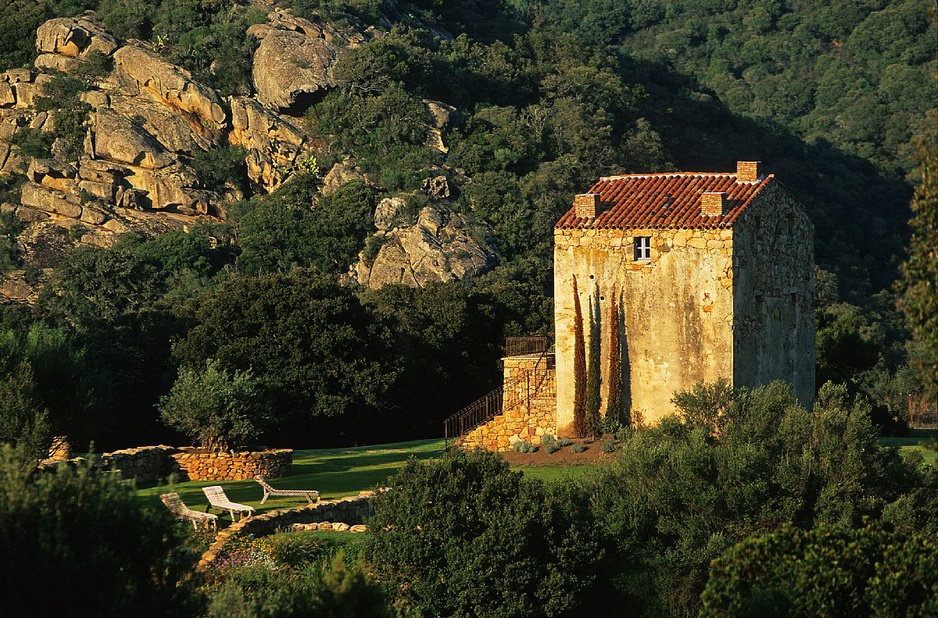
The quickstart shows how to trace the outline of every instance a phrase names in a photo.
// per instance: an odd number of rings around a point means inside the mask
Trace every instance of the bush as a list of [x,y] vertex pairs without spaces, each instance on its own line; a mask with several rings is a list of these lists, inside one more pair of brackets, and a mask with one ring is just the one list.
[[[778,382],[754,390],[741,389],[721,397],[700,406],[693,425],[672,417],[663,419],[657,428],[629,432],[621,444],[615,461],[590,480],[594,514],[617,545],[616,565],[622,570],[615,579],[625,601],[648,613],[667,615],[696,615],[711,562],[736,543],[758,532],[769,533],[788,521],[807,529],[823,523],[833,526],[857,526],[867,517],[879,518],[889,504],[921,483],[923,479],[892,452],[881,450],[868,415],[869,406],[848,397],[845,388],[827,386],[822,388],[813,414],[799,407],[788,385]],[[928,527],[928,517],[922,513],[934,504],[923,492],[891,508],[893,518]],[[710,387],[695,392],[714,393]]]
[[225,146],[203,151],[199,151],[192,158],[191,165],[204,187],[217,192],[222,192],[229,187],[239,189],[244,188],[247,178],[247,165],[245,159],[247,154],[244,148],[237,146]]
[[163,422],[181,431],[206,448],[220,450],[244,445],[258,436],[270,419],[269,403],[250,370],[246,371],[235,370],[233,374],[219,368],[218,363],[210,359],[203,371],[199,371],[183,368],[169,394],[160,399],[159,408]]
[[616,451],[616,446],[614,440],[605,440],[602,444],[600,448],[603,453],[612,453]]
[[566,438],[559,438],[556,443],[559,447],[571,446],[572,442],[570,439]]
[[365,616],[377,618],[389,618],[395,614],[389,605],[382,589],[367,572],[362,563],[347,564],[344,553],[340,551],[323,565],[308,565],[302,568],[286,568],[274,569],[260,563],[235,568],[228,572],[223,582],[210,592],[210,603],[208,616],[222,618],[253,618],[259,616],[321,616],[325,618],[341,618],[353,616]]
[[545,449],[548,454],[552,454],[560,450],[560,447],[555,444],[552,443],[545,446]]
[[0,588],[5,616],[53,616],[65,609],[77,616],[141,616],[196,615],[201,612],[191,604],[194,598],[188,580],[199,556],[186,548],[184,531],[165,508],[152,509],[142,506],[131,486],[122,483],[111,473],[96,473],[88,464],[41,474],[23,465],[26,460],[10,446],[0,446],[0,552],[6,558],[0,562]]
[[578,454],[586,451],[588,448],[586,445],[579,443],[572,445],[571,449],[573,452]]
[[537,451],[538,447],[526,441],[519,441],[514,443],[513,448],[514,452],[525,453],[533,453]]
[[933,538],[918,534],[909,536],[885,530],[881,525],[871,523],[860,529],[840,529],[822,525],[808,531],[786,525],[777,532],[753,536],[731,548],[711,564],[709,581],[701,596],[702,606],[701,616],[741,616],[821,615],[830,616],[891,615],[915,616],[934,615],[938,610],[938,545]]
[[581,497],[571,494],[569,489],[550,488],[511,470],[497,454],[484,451],[465,452],[457,451],[446,453],[441,460],[408,462],[391,483],[392,491],[377,495],[366,549],[377,574],[396,592],[400,606],[412,615],[541,616],[576,615],[593,589],[602,552],[596,536],[593,520]]

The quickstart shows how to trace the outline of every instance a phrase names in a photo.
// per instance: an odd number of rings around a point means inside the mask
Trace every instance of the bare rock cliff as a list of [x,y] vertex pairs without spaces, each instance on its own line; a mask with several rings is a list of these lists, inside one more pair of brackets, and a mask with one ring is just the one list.
[[473,277],[489,269],[498,257],[489,228],[454,210],[447,199],[433,198],[418,213],[415,221],[408,221],[406,199],[401,196],[383,199],[376,208],[375,219],[376,233],[370,238],[353,269],[351,274],[361,285],[376,289],[392,283],[421,288],[430,282],[446,282]]
[[[121,41],[108,32],[91,11],[74,18],[53,18],[40,26],[36,34],[37,58],[34,68],[0,71],[0,191],[1,211],[13,213],[29,227],[19,238],[21,253],[30,265],[50,270],[75,243],[107,246],[119,235],[132,231],[153,234],[190,225],[202,218],[224,218],[226,202],[249,193],[271,193],[295,174],[312,166],[321,143],[310,136],[300,115],[336,85],[332,68],[345,51],[380,35],[372,30],[310,22],[278,8],[268,13],[268,21],[248,30],[259,42],[253,61],[254,95],[225,98],[139,41]],[[414,285],[468,277],[489,267],[495,255],[480,228],[448,206],[447,195],[435,194],[431,204],[410,224],[379,225],[377,256],[353,266],[358,282],[373,287],[393,282]],[[238,183],[210,183],[198,173],[200,157],[216,148],[243,148],[247,176]],[[460,120],[455,109],[441,102],[425,101],[432,114],[430,146],[446,152],[445,131]],[[35,278],[16,271],[0,276],[0,296],[28,299],[35,295]],[[350,158],[323,173],[325,194],[350,180],[366,180]],[[82,75],[83,90],[65,105],[51,98],[60,77]],[[81,71],[91,61],[106,68],[90,81]],[[25,143],[50,142],[41,153]],[[60,136],[65,125],[74,127],[67,139]]]

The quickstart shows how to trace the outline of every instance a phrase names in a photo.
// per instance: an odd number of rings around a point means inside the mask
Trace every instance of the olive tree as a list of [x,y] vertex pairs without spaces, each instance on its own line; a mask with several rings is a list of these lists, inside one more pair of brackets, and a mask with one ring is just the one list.
[[220,368],[217,362],[210,358],[203,369],[182,368],[170,392],[160,400],[159,407],[163,422],[189,436],[205,448],[219,450],[241,446],[256,438],[270,420],[270,409],[262,390],[250,370],[244,371],[236,370],[232,373]]

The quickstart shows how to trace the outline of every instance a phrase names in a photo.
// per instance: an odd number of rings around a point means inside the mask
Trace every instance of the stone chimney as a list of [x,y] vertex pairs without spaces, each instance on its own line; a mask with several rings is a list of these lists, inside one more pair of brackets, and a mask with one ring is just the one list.
[[724,208],[726,200],[724,192],[705,192],[701,194],[701,214],[704,216],[722,216],[725,212]]
[[586,218],[591,219],[596,217],[600,209],[600,205],[599,194],[580,194],[576,195],[574,200],[575,214],[578,218]]
[[757,161],[737,161],[737,182],[755,182],[759,181],[762,175],[761,162]]

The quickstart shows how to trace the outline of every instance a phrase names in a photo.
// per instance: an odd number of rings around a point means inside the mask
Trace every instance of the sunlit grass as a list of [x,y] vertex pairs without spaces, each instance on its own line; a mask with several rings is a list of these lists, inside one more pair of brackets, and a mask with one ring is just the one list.
[[[422,460],[442,456],[445,441],[437,439],[390,444],[334,449],[296,450],[293,454],[293,462],[289,476],[269,481],[274,487],[288,489],[312,489],[320,491],[321,499],[332,499],[352,495],[384,485],[411,458]],[[210,485],[222,485],[227,496],[233,501],[254,507],[257,513],[308,504],[303,496],[272,497],[262,506],[263,491],[258,483],[250,481],[192,481],[140,486],[138,495],[147,505],[158,503],[158,494],[175,491],[189,507],[198,510],[206,510],[208,505],[201,488]],[[230,516],[223,514],[224,520]]]
[[[445,445],[441,438],[370,446],[295,451],[289,476],[270,480],[273,487],[288,489],[314,489],[320,491],[321,499],[335,499],[383,486],[400,470],[409,459],[426,460],[442,456]],[[147,505],[159,505],[159,494],[173,491],[178,493],[188,507],[198,510],[207,510],[208,505],[201,488],[210,485],[222,485],[228,497],[233,501],[254,507],[257,513],[307,504],[304,497],[271,497],[264,505],[259,504],[264,493],[258,483],[251,481],[193,481],[140,485],[137,496]],[[546,482],[558,482],[583,478],[595,468],[590,465],[570,465],[542,466],[513,466],[512,469],[522,471],[527,477],[540,479]],[[225,521],[230,515],[214,512]]]
[[938,431],[932,430],[913,430],[910,436],[904,437],[885,437],[880,439],[880,443],[884,446],[897,447],[901,453],[911,453],[916,452],[921,453],[925,464],[933,466],[938,466],[938,452],[935,448],[935,441],[938,436]]

